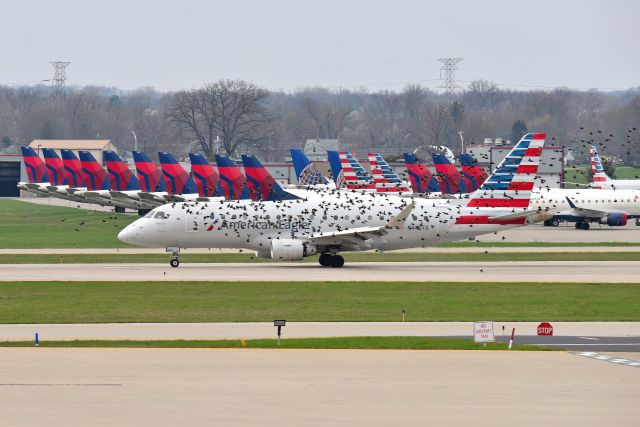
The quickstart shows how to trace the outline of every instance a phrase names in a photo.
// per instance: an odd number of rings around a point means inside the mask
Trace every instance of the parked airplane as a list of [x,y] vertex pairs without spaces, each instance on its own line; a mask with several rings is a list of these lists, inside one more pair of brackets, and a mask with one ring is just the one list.
[[228,201],[201,203],[192,202],[169,204],[155,209],[120,232],[117,238],[126,243],[164,248],[173,253],[170,265],[177,268],[180,248],[211,247],[244,248],[255,250],[258,257],[292,261],[320,253],[319,263],[323,266],[343,267],[344,259],[337,253],[372,249],[389,250],[416,247],[468,238],[524,225],[531,214],[529,204],[546,134],[526,134],[483,186],[466,199],[411,199],[394,195],[356,192],[327,192],[321,197],[270,202]]
[[249,199],[249,191],[246,177],[242,173],[240,169],[232,159],[221,155],[216,155],[216,163],[218,168],[218,172],[220,176],[220,181],[225,199],[230,200],[244,200]]
[[298,185],[305,186],[310,186],[318,188],[321,186],[328,189],[335,189],[335,182],[334,182],[323,175],[301,150],[294,148],[290,148],[291,158],[298,181]]
[[224,197],[224,193],[220,181],[220,176],[209,163],[205,157],[197,153],[190,153],[191,173],[196,185],[198,193],[201,197]]
[[625,179],[624,180],[618,179],[611,179],[605,172],[602,164],[600,155],[599,155],[595,146],[591,145],[590,148],[590,157],[593,177],[593,181],[589,186],[601,189],[634,190],[640,190],[640,180],[636,179],[635,180]]
[[164,197],[167,202],[180,202],[190,200],[200,200],[205,201],[209,199],[205,197],[200,197],[196,185],[192,176],[184,170],[184,169],[170,153],[164,152],[159,152],[158,154],[165,184],[168,194]]
[[640,190],[609,190],[587,189],[568,189],[552,188],[536,190],[532,196],[531,207],[539,210],[542,214],[547,213],[547,218],[542,218],[545,226],[558,226],[560,221],[575,222],[575,227],[579,229],[588,230],[591,222],[612,226],[625,226],[629,219],[640,218]]
[[[109,192],[109,197],[118,202],[137,206],[139,215],[145,215],[151,209],[159,205],[151,201],[147,201],[141,197],[141,188],[140,183],[136,176],[132,173],[127,164],[113,151],[105,151],[103,153],[112,188]],[[116,211],[123,211],[123,208],[116,208]],[[105,194],[103,197],[108,198]]]
[[368,159],[375,186],[376,192],[404,193],[408,194],[412,193],[411,189],[408,183],[404,182],[384,159],[379,153],[368,153]]
[[432,174],[428,167],[424,163],[420,162],[415,154],[411,153],[404,153],[404,157],[408,174],[409,176],[413,193],[419,194],[430,193],[440,193],[440,185],[436,176]]
[[441,192],[444,194],[461,194],[470,192],[467,188],[465,181],[462,174],[449,160],[444,154],[434,153],[432,155],[434,166],[436,170]]
[[286,192],[277,182],[268,171],[255,156],[242,155],[242,159],[245,173],[253,201],[266,201],[287,200],[298,199],[298,197]]
[[45,163],[31,147],[20,146],[27,174],[28,182],[18,182],[18,188],[25,191],[31,192],[38,195],[50,195],[48,188],[51,184]]
[[488,177],[488,174],[483,167],[478,166],[477,161],[470,154],[462,153],[459,157],[463,178],[466,184],[467,189],[471,192],[474,191],[482,185]]
[[351,190],[361,190],[375,192],[375,185],[371,176],[350,152],[327,151],[328,158],[335,184],[337,189],[344,188]]

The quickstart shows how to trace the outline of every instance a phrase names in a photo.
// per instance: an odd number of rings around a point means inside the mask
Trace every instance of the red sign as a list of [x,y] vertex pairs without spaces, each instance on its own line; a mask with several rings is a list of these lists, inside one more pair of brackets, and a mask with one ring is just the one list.
[[537,330],[537,335],[540,336],[553,336],[553,327],[550,323],[546,322],[543,322],[538,325]]

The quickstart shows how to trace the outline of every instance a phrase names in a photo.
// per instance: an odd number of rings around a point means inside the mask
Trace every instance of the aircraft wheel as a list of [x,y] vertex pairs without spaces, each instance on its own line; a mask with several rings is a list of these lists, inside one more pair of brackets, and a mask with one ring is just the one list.
[[170,262],[171,267],[177,268],[178,267],[180,263],[178,259],[176,258],[172,258]]
[[583,221],[581,229],[582,228],[584,230],[589,230],[590,226],[589,222],[584,222]]
[[560,223],[559,220],[555,219],[554,218],[551,222],[551,225],[555,227],[558,227]]
[[114,209],[115,212],[118,213],[125,213],[125,208],[119,206],[115,206]]
[[333,255],[331,262],[331,266],[334,268],[339,268],[343,267],[344,263],[344,259],[343,257],[339,255],[335,255],[334,257]]
[[319,262],[321,266],[326,267],[330,266],[332,263],[332,257],[331,255],[327,253],[324,253],[319,256]]
[[578,229],[582,229],[582,222],[576,222],[575,224],[575,228]]

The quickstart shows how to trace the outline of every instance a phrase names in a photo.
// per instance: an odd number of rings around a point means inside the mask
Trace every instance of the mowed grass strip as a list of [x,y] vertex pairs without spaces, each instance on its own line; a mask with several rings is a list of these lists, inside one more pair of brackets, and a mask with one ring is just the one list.
[[401,282],[222,282],[0,282],[0,323],[104,323],[137,322],[268,322],[278,319],[294,321],[400,321],[402,310],[406,311],[406,321],[472,321],[480,319],[499,321],[640,321],[640,284],[521,283]]
[[[39,341],[39,347],[95,348],[242,348],[273,349],[277,348],[292,349],[390,349],[413,350],[508,350],[508,344],[496,342],[485,345],[475,343],[471,340],[434,337],[351,337],[282,339],[279,346],[275,339],[230,340],[107,340]],[[0,347],[34,347],[34,341],[0,341]],[[515,345],[512,350],[547,351],[552,349],[539,346],[521,345]]]
[[0,231],[0,248],[13,248],[17,249],[32,248],[113,248],[132,247],[119,241],[116,236],[124,227],[138,218],[137,216],[119,214],[64,207],[43,205],[12,200],[0,200],[0,211],[3,222]]
[[[640,261],[640,251],[636,252],[557,252],[481,253],[392,253],[343,253],[346,262],[479,262],[530,261]],[[19,254],[0,254],[0,264],[93,264],[116,263],[155,263],[168,264],[171,256],[163,254]],[[200,253],[186,254],[180,254],[180,262],[185,263],[272,263],[277,261],[258,258],[250,253],[223,253],[214,254]],[[317,263],[317,256],[305,258],[299,262]]]

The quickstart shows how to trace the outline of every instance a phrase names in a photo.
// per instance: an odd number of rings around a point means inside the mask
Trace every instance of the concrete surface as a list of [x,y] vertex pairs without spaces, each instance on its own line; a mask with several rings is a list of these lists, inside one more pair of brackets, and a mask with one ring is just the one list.
[[96,426],[182,425],[287,426],[367,425],[528,426],[637,426],[640,415],[640,369],[562,352],[411,351],[331,350],[257,350],[163,349],[98,349],[0,348],[0,407],[3,425],[18,426],[44,425],[51,426],[87,425]]
[[640,283],[640,261],[576,261],[572,262],[556,261],[542,262],[456,262],[434,263],[423,262],[401,263],[348,263],[340,269],[322,267],[314,263],[284,263],[262,264],[243,263],[195,264],[181,264],[179,268],[172,268],[167,264],[3,264],[0,281],[33,281],[56,280],[81,281],[95,280],[100,281],[145,280],[189,281],[194,280],[205,281],[222,279],[228,281],[423,281],[514,282],[522,281],[541,282],[557,282]]
[[[98,339],[107,340],[124,339],[141,340],[174,339],[196,340],[209,339],[238,339],[275,338],[276,331],[272,322],[245,322],[241,323],[117,323],[95,324],[6,324],[0,325],[0,341],[12,341],[33,340],[37,331],[41,340],[77,340]],[[470,336],[473,332],[473,324],[468,322],[288,322],[282,333],[285,338],[333,337],[349,336]],[[640,337],[640,322],[552,322],[555,336],[618,337]],[[494,329],[496,336],[510,335],[512,328],[516,327],[516,337],[535,335],[539,322],[494,322]]]

